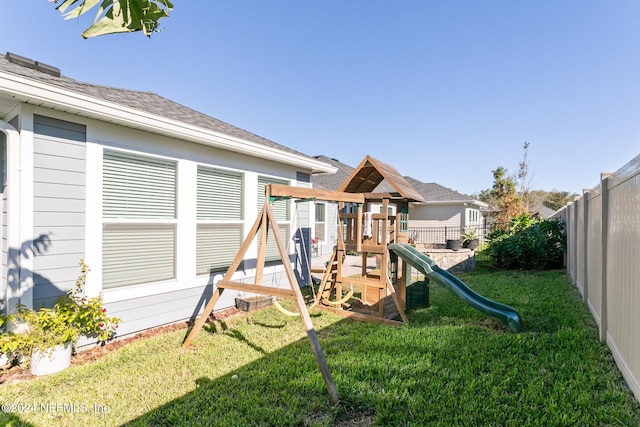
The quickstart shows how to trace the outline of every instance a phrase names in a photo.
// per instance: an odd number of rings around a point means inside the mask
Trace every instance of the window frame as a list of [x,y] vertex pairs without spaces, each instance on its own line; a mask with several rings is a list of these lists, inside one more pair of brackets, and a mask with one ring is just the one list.
[[[179,164],[177,160],[131,151],[104,147],[102,151],[102,205],[101,209],[102,257],[102,289],[120,289],[131,286],[176,280],[177,276],[178,180],[178,172]],[[165,169],[173,173],[169,178],[169,187],[164,182],[163,198],[153,193],[154,183],[157,188],[161,187],[157,173],[154,178],[150,172],[145,178],[144,174],[149,172],[152,164],[164,165]],[[138,242],[143,234],[136,235],[135,231],[142,231],[147,229],[147,238],[152,241],[157,231],[162,230],[172,236],[165,246],[145,244]],[[152,267],[136,268],[136,265],[145,264],[145,256],[141,252],[154,249],[158,251],[154,257],[153,253],[147,257],[152,260],[162,258],[163,274],[158,274]],[[126,234],[123,241],[119,242],[116,247],[109,249],[113,241],[111,237],[119,233]],[[110,269],[110,264],[121,266],[127,262],[131,263],[124,274]],[[172,199],[172,209],[168,209],[156,206]],[[120,187],[117,181],[118,177],[132,180]],[[145,162],[149,161],[147,169],[136,168]],[[140,253],[139,258],[132,257],[130,251]],[[137,181],[141,188],[135,190],[133,181]],[[118,161],[122,162],[120,166],[127,163],[126,167],[116,168]],[[139,274],[129,274],[136,270]],[[166,261],[171,262],[167,269]],[[121,255],[126,249],[127,255]],[[127,279],[116,279],[124,276]],[[172,191],[167,193],[170,186]],[[173,215],[167,214],[171,210]]]
[[[235,257],[243,242],[245,225],[244,219],[245,215],[245,208],[246,174],[242,172],[198,163],[196,175],[197,196],[196,211],[196,233],[195,237],[196,253],[196,276],[208,275],[226,270]],[[225,210],[211,217],[206,216],[200,209],[205,207],[201,201],[202,192],[206,190],[200,185],[205,183],[200,179],[207,175],[209,179],[215,173],[229,177],[237,178],[238,182],[227,189],[240,187],[240,191],[237,195],[237,200],[234,206],[239,206],[234,210]],[[219,245],[225,249],[220,251],[216,244],[207,245],[205,240],[212,239],[212,230],[217,228],[222,231],[236,232],[237,241],[231,242],[226,240]],[[200,258],[212,253],[217,253],[221,260],[211,263],[205,268],[207,260]],[[228,201],[228,194],[221,197]],[[232,214],[228,218],[223,214]]]

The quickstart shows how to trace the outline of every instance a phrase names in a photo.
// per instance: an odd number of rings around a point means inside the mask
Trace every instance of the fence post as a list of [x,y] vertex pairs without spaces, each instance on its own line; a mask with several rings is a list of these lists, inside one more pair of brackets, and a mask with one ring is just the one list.
[[570,243],[569,241],[570,247],[569,253],[570,265],[570,277],[573,284],[575,287],[577,279],[577,256],[576,252],[577,244],[576,234],[577,226],[576,222],[577,203],[577,199],[576,197],[570,205],[569,214],[568,216],[569,220]]
[[601,315],[599,333],[599,338],[601,342],[606,344],[607,339],[608,321],[607,297],[608,291],[607,281],[608,277],[608,257],[609,235],[609,177],[612,173],[601,173],[601,201],[602,205],[601,222],[602,243],[601,290]]
[[589,232],[588,234],[589,226],[589,193],[590,189],[583,189],[583,231],[582,229],[583,237],[583,301],[588,304],[588,287],[589,283],[588,276],[588,268],[589,258],[588,249]]

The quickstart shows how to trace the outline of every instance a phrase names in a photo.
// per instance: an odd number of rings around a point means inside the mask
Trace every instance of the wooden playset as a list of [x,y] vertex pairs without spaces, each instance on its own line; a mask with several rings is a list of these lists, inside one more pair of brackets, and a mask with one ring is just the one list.
[[[339,203],[338,239],[322,279],[314,305],[321,308],[331,309],[338,313],[361,320],[400,323],[392,319],[400,318],[404,322],[408,322],[405,314],[406,288],[402,264],[399,269],[397,259],[391,260],[387,245],[394,243],[406,243],[408,239],[408,203],[424,200],[394,168],[367,155],[337,191],[329,191],[272,184],[265,186],[266,201],[262,210],[223,278],[217,282],[212,296],[184,342],[183,347],[190,346],[225,289],[294,300],[331,398],[335,403],[340,399],[319,343],[302,294],[291,265],[288,251],[277,231],[272,233],[289,283],[288,289],[265,286],[263,280],[268,235],[273,230],[279,230],[271,205],[273,201],[284,198],[329,201]],[[259,238],[256,271],[254,283],[243,283],[231,280],[255,238]],[[361,289],[361,300],[364,304],[377,310],[377,316],[339,309],[354,295],[351,289],[344,294],[344,287],[358,284]],[[360,253],[363,258],[361,277],[343,277],[342,262],[348,252]],[[378,269],[375,274],[366,270],[368,254],[376,257]],[[389,191],[372,192],[384,182]],[[372,212],[375,206],[380,212]]]

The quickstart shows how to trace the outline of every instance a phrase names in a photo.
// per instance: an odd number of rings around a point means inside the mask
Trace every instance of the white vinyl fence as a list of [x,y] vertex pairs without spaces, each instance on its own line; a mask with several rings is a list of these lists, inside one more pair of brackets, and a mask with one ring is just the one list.
[[626,381],[638,400],[640,400],[640,154],[614,174],[602,174],[600,183],[593,189],[585,190],[583,195],[557,212],[555,216],[565,220],[568,235],[567,264],[568,273],[594,317],[598,326],[601,341],[609,346]]

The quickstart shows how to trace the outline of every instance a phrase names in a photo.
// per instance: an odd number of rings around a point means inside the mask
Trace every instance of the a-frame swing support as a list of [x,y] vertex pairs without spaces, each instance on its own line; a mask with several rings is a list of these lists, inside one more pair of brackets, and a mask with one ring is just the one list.
[[[289,261],[289,256],[278,232],[278,225],[269,202],[268,193],[261,212],[224,276],[216,283],[216,287],[211,298],[205,307],[201,315],[197,318],[191,331],[183,343],[183,347],[189,347],[212,312],[217,302],[225,289],[231,289],[246,292],[295,300],[315,357],[331,399],[335,403],[339,402],[340,396],[334,382],[305,303],[304,298],[298,285],[293,270]],[[268,233],[272,231],[290,286],[290,290],[260,285],[263,275]],[[261,241],[259,246],[255,279],[254,284],[235,282],[231,280],[244,257],[251,244],[261,228],[263,230],[260,236]]]

